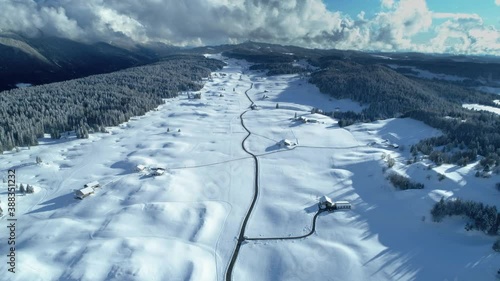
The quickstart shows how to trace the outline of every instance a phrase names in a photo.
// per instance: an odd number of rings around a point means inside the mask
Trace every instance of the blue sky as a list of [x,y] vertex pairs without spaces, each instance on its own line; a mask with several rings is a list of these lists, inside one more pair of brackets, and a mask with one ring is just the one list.
[[[482,17],[484,24],[493,25],[500,29],[500,5],[496,5],[494,0],[426,0],[428,9],[434,12],[445,13],[475,13]],[[363,10],[369,18],[372,16],[381,11],[381,0],[323,0],[329,10],[334,11],[340,11],[354,18]]]
[[[484,53],[493,52],[498,54],[500,23],[500,0],[425,0],[419,1],[413,0],[416,7],[420,7],[424,4],[432,19],[432,24],[424,31],[417,32],[408,37],[414,45],[410,48],[418,48],[430,42],[444,42],[439,47],[440,52],[445,52],[449,49],[454,49],[450,52],[468,52],[477,47],[476,41],[482,44],[481,48]],[[376,18],[378,14],[395,10],[401,2],[408,2],[413,1],[389,0],[323,0],[328,10],[335,12],[340,12],[355,20],[362,10],[365,14],[364,18],[368,20]],[[470,22],[465,26],[458,18],[474,17],[474,26]],[[381,5],[383,2],[391,3],[390,7]],[[488,44],[492,45],[494,49],[489,51]],[[449,38],[443,39],[447,33],[451,34]],[[485,35],[488,30],[494,30],[494,32]],[[493,39],[488,39],[497,37],[497,40]],[[432,51],[432,48],[426,51]]]

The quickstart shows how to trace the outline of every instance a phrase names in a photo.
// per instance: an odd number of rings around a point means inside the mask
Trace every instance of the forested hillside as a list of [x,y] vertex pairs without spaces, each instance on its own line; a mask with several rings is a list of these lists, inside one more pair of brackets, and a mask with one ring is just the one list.
[[[423,141],[416,148],[426,154],[431,155],[431,159],[438,163],[457,163],[463,165],[475,160],[477,154],[488,157],[481,163],[485,166],[500,165],[500,117],[496,114],[475,112],[462,108],[462,103],[476,103],[498,107],[493,101],[497,96],[471,90],[448,82],[438,81],[432,81],[407,77],[381,65],[363,65],[352,62],[336,60],[331,62],[327,68],[313,73],[309,82],[317,85],[321,91],[340,99],[348,98],[369,106],[359,114],[351,112],[335,112],[334,116],[339,119],[340,126],[346,126],[356,122],[370,122],[376,120],[397,117],[411,117],[424,122],[445,132],[446,136]],[[437,146],[445,146],[437,150]]]
[[38,85],[83,77],[96,74],[108,73],[130,67],[143,65],[159,61],[159,58],[179,50],[168,45],[142,45],[122,47],[102,42],[88,44],[63,38],[44,36],[29,38],[13,33],[4,33],[0,32],[0,91],[15,88],[17,83],[27,83]]
[[127,120],[132,116],[141,115],[162,103],[162,99],[176,96],[179,91],[196,90],[202,87],[200,81],[202,77],[207,77],[212,71],[223,67],[223,62],[199,56],[183,56],[179,55],[168,57],[158,63],[128,69],[112,73],[91,76],[84,78],[39,86],[0,92],[0,152],[19,146],[37,145],[37,137],[42,137],[44,133],[49,133],[55,138],[60,137],[62,132],[76,130],[79,137],[86,137],[89,131],[98,130],[105,126],[117,125]]

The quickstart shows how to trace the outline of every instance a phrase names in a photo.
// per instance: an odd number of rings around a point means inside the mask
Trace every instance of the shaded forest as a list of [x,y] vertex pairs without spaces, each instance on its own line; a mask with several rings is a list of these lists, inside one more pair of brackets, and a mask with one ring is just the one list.
[[487,169],[500,165],[500,116],[491,113],[470,111],[462,107],[462,103],[476,103],[489,106],[498,107],[493,101],[497,96],[472,90],[448,82],[427,80],[407,77],[381,65],[363,65],[346,61],[333,61],[328,68],[312,73],[310,82],[318,86],[321,91],[339,99],[348,98],[369,106],[360,113],[348,112],[339,112],[329,113],[339,120],[339,126],[347,126],[356,122],[369,122],[377,120],[398,117],[410,117],[425,123],[444,132],[445,136],[424,140],[416,146],[417,150],[427,155],[433,155],[433,159],[437,164],[446,163],[453,163],[464,165],[475,160],[477,153],[487,158],[480,163]]
[[126,121],[133,116],[142,115],[163,103],[163,99],[174,97],[181,91],[192,90],[198,90],[202,88],[201,78],[209,76],[210,72],[222,67],[224,63],[220,61],[206,58],[201,56],[192,56],[174,55],[154,64],[131,68],[112,73],[96,75],[68,81],[32,87],[9,90],[0,93],[0,152],[19,146],[37,145],[37,138],[42,137],[44,133],[50,133],[53,138],[59,138],[62,132],[75,130],[78,137],[87,137],[89,132],[100,130],[105,126],[114,126]]

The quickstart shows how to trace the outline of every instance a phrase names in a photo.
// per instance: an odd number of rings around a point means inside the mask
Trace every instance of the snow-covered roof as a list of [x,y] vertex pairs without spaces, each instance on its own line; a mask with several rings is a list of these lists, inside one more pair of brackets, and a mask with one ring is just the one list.
[[98,186],[99,184],[99,182],[98,181],[94,181],[89,183],[88,183],[83,186],[86,187],[91,187]]
[[330,199],[329,197],[325,195],[323,196],[319,199],[320,204],[321,203],[327,202],[332,203],[331,197]]
[[86,195],[90,194],[94,192],[94,189],[91,187],[86,187],[82,189],[76,191],[76,193],[82,195]]
[[154,172],[155,174],[160,175],[164,174],[165,173],[165,169],[163,168],[156,168]]
[[348,201],[336,201],[335,204],[345,204],[348,205],[346,204],[350,205],[350,202]]

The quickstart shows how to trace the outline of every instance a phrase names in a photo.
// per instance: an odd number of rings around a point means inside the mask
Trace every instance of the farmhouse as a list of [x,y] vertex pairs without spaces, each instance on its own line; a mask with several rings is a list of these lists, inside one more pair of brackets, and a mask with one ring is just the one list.
[[137,165],[135,169],[137,172],[141,172],[141,171],[145,170],[146,167],[143,165]]
[[94,193],[94,188],[90,187],[85,187],[85,188],[78,190],[75,191],[75,198],[80,199],[82,199]]
[[319,208],[321,209],[325,209],[332,208],[333,204],[334,204],[332,200],[328,196],[324,195],[319,200]]
[[98,181],[94,181],[89,183],[88,183],[84,185],[84,188],[89,188],[89,187],[93,189],[96,188],[100,187],[100,185]]

